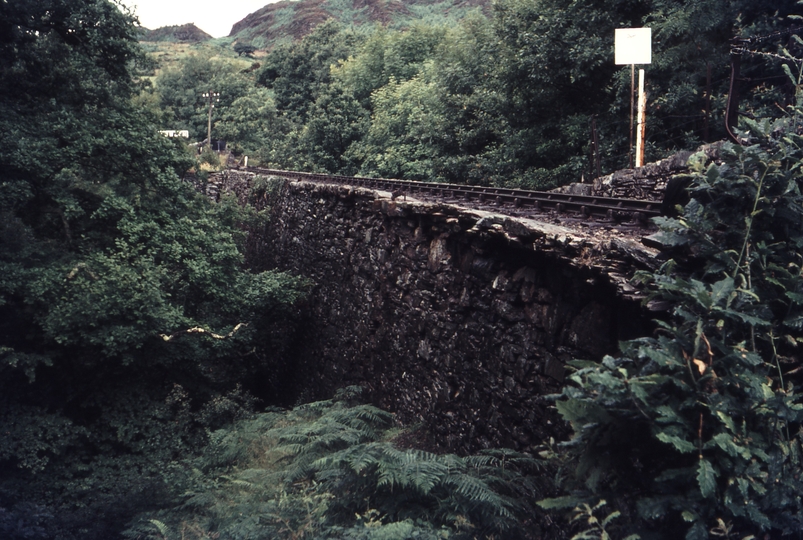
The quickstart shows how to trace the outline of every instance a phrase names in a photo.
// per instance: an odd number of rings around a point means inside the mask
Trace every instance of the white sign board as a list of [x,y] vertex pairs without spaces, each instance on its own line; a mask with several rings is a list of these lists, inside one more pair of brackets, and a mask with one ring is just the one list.
[[615,65],[641,64],[651,64],[651,28],[624,28],[622,29],[615,29]]

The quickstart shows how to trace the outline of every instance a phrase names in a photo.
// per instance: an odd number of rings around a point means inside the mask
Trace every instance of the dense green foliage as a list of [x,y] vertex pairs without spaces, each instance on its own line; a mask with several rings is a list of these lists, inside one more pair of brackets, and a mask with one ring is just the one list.
[[[724,116],[729,86],[731,37],[772,35],[769,39],[749,41],[743,58],[742,113],[749,115],[777,114],[777,105],[789,104],[794,91],[767,58],[788,42],[789,35],[772,33],[787,26],[795,1],[770,2],[710,0],[695,2],[621,0],[614,2],[548,0],[495,2],[491,18],[479,13],[463,18],[458,26],[419,23],[403,31],[347,29],[330,19],[301,40],[274,47],[263,59],[254,81],[270,92],[261,96],[255,88],[232,90],[226,106],[248,93],[248,100],[240,103],[233,117],[263,120],[259,136],[240,141],[238,132],[225,131],[241,149],[269,165],[340,173],[460,182],[548,187],[580,180],[592,173],[589,159],[592,117],[596,120],[603,173],[629,165],[630,68],[613,64],[613,38],[615,28],[649,26],[653,29],[653,64],[646,66],[649,96],[647,153],[649,160],[725,137]],[[183,123],[201,125],[204,109],[197,96],[214,76],[201,76],[196,68],[204,62],[187,60],[183,72],[197,71],[177,85],[177,74],[163,74],[155,90]],[[181,94],[186,104],[176,105]]]
[[132,18],[104,0],[14,0],[0,3],[0,182],[0,515],[0,535],[4,538],[110,538],[133,510],[155,501],[144,494],[159,491],[164,481],[159,474],[175,456],[193,449],[204,436],[203,427],[215,427],[252,407],[255,400],[239,383],[262,378],[264,392],[292,329],[293,302],[302,294],[297,280],[275,273],[252,274],[243,267],[243,221],[253,219],[233,204],[211,205],[179,178],[194,164],[184,148],[158,134],[154,118],[131,103],[139,88],[133,76],[141,59]]
[[[237,101],[247,96],[252,85],[251,81],[247,75],[239,72],[235,66],[223,59],[211,57],[208,53],[201,55],[190,55],[182,62],[179,68],[162,71],[154,82],[159,89],[159,106],[164,115],[161,121],[175,129],[188,129],[193,140],[205,139],[207,134],[208,108],[208,101],[202,97],[204,93],[214,92],[220,94],[219,100],[212,104],[217,110],[213,111],[215,120],[219,119],[221,111],[226,111],[230,115],[236,115],[242,104]],[[262,111],[261,123],[269,125],[270,115],[268,111]]]
[[475,456],[436,455],[423,451],[397,448],[391,438],[401,433],[393,427],[393,416],[372,406],[348,404],[348,393],[341,393],[337,400],[307,404],[285,412],[266,412],[211,434],[210,445],[197,460],[187,463],[176,506],[157,513],[148,513],[126,533],[128,537],[161,539],[186,538],[289,538],[398,539],[488,538],[492,537],[519,538],[527,531],[521,526],[530,509],[523,502],[533,500],[540,493],[531,475],[539,469],[538,462],[527,456],[508,451],[488,451]]
[[778,121],[746,121],[745,145],[724,144],[720,163],[707,163],[701,153],[690,179],[691,200],[677,218],[660,218],[660,239],[672,252],[659,272],[641,277],[654,288],[653,299],[671,305],[671,315],[661,325],[657,336],[623,344],[621,358],[606,357],[601,364],[575,361],[576,370],[556,407],[576,432],[564,455],[575,468],[574,495],[543,503],[547,506],[573,505],[577,500],[603,497],[623,509],[641,538],[705,539],[710,535],[743,538],[797,536],[803,528],[802,472],[803,468],[803,401],[799,393],[800,347],[803,342],[803,207],[803,145],[797,112],[789,117]]

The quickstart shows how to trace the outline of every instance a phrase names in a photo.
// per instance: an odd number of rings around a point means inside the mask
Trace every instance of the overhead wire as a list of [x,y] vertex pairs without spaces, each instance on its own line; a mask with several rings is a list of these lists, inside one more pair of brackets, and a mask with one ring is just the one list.
[[738,41],[750,43],[755,42],[765,41],[783,35],[789,35],[794,33],[798,33],[803,31],[803,25],[798,25],[787,29],[783,29],[773,32],[769,34],[761,35],[756,35],[745,37],[736,38]]

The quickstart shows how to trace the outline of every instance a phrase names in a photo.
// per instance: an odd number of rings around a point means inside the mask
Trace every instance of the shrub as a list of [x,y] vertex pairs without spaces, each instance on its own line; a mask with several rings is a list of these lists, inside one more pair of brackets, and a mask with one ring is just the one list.
[[541,502],[546,507],[570,506],[603,498],[616,503],[630,519],[632,529],[648,538],[703,539],[713,535],[762,538],[799,533],[803,525],[801,441],[802,404],[796,383],[800,367],[799,348],[803,338],[803,173],[803,139],[793,121],[746,121],[745,145],[724,144],[719,163],[706,163],[702,154],[694,161],[690,189],[691,199],[677,218],[657,219],[669,258],[657,272],[639,276],[653,290],[651,299],[672,307],[665,321],[659,321],[658,335],[623,344],[620,358],[606,357],[600,364],[574,361],[575,371],[556,404],[559,411],[572,425],[575,437],[564,447],[576,472],[570,496]]
[[534,498],[538,488],[529,474],[538,468],[538,462],[525,455],[499,449],[464,458],[395,447],[389,438],[398,432],[389,413],[368,405],[352,405],[340,400],[311,403],[285,412],[267,412],[214,433],[203,457],[191,464],[191,477],[180,504],[159,513],[146,515],[127,531],[130,537],[177,538],[191,524],[204,532],[196,538],[269,538],[341,538],[364,539],[397,538],[484,538],[503,533],[505,538],[518,538],[524,535],[519,519],[530,510],[524,502]]

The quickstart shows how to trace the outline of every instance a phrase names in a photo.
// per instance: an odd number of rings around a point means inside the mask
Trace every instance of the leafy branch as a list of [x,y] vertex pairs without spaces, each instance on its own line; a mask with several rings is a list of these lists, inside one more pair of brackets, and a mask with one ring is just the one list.
[[[583,516],[593,514],[592,500],[615,500],[628,517],[627,528],[634,533],[692,540],[713,536],[739,537],[789,534],[803,527],[803,506],[798,495],[803,486],[802,444],[803,400],[797,390],[803,322],[803,206],[801,162],[803,158],[803,139],[792,115],[779,121],[745,119],[743,139],[753,141],[747,146],[725,144],[718,163],[705,163],[704,156],[697,157],[689,190],[692,198],[678,217],[657,219],[669,258],[659,271],[638,276],[652,287],[652,298],[674,306],[669,317],[658,322],[657,335],[623,343],[620,358],[607,357],[600,363],[573,361],[572,383],[556,398],[558,411],[572,426],[575,436],[562,448],[576,466],[576,477],[567,484],[571,494],[562,504],[578,505]],[[604,533],[603,521],[595,517],[596,534]]]
[[230,338],[236,334],[241,328],[249,326],[247,323],[238,323],[233,329],[232,331],[225,335],[217,334],[215,333],[200,327],[194,327],[168,335],[164,334],[160,334],[160,336],[164,341],[168,342],[182,335],[189,334],[202,334],[207,335],[217,340],[222,340]]

